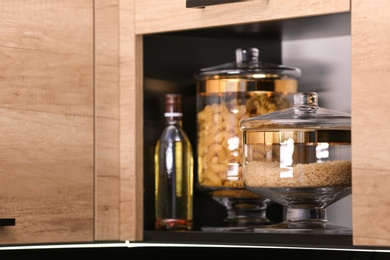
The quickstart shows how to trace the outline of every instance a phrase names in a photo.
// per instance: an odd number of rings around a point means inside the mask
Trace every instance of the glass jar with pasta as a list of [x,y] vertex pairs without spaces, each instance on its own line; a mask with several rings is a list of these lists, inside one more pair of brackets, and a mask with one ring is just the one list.
[[266,217],[266,210],[270,200],[245,189],[242,170],[243,154],[242,147],[242,135],[239,125],[241,120],[250,117],[264,114],[291,107],[292,103],[292,95],[297,92],[297,80],[302,72],[297,68],[268,63],[259,61],[259,52],[257,48],[238,48],[236,52],[236,61],[218,66],[202,69],[195,73],[197,85],[197,184],[199,188],[225,207],[227,211],[227,217],[220,223],[214,225],[201,227],[202,231],[252,231],[254,227],[270,224],[270,220]]

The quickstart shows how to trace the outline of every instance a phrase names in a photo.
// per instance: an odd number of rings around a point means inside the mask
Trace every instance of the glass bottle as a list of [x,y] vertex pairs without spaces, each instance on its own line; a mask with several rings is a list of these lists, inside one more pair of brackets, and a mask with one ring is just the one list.
[[157,142],[154,155],[155,165],[155,229],[171,231],[180,230],[187,231],[192,230],[193,226],[193,158],[192,147],[188,137],[182,127],[182,110],[181,106],[182,98],[180,94],[167,94],[165,100],[165,110],[166,126]]

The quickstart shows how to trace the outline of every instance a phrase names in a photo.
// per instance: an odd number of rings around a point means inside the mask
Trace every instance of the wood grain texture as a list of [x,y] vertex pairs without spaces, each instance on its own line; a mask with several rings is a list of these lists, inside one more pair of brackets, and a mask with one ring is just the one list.
[[96,188],[95,241],[119,241],[120,216],[119,211],[119,196],[120,192],[119,179],[119,36],[119,5],[118,0],[103,0],[101,1],[96,1],[94,6],[95,12],[95,104],[95,137],[96,159],[95,163],[96,175]]
[[[185,1],[127,0],[84,1],[62,0],[3,0],[0,6],[0,70],[1,94],[0,99],[1,140],[2,152],[0,156],[0,218],[16,218],[16,227],[1,228],[0,244],[30,243],[81,242],[99,240],[118,240],[143,241],[143,113],[142,34],[181,30],[345,12],[350,10],[350,0],[314,0],[306,1],[258,0],[197,9],[185,9]],[[390,109],[387,103],[386,83],[390,81],[390,43],[388,13],[390,2],[378,0],[373,1],[353,0],[352,5],[352,133],[353,187],[353,245],[390,246],[390,224],[387,217],[390,213],[390,198],[387,194],[390,177],[390,142],[386,137],[390,129]]]
[[186,8],[186,4],[185,0],[135,0],[136,10],[135,22],[136,22],[135,34],[147,34],[159,32],[164,32],[212,27],[226,25],[240,24],[263,21],[268,21],[280,19],[285,19],[308,16],[330,14],[350,11],[350,0],[309,0],[305,1],[297,0],[292,0],[288,1],[282,0],[252,0],[236,3],[224,4],[206,7],[207,8]]
[[388,19],[390,12],[390,2],[377,0],[373,1],[353,0],[352,5],[352,130],[353,191],[352,195],[353,207],[353,245],[390,246],[390,198],[389,194],[390,172],[390,140],[388,136],[390,129],[390,112],[388,87],[390,80],[390,33],[390,24]]
[[142,36],[136,38],[134,28],[134,19],[135,13],[134,4],[134,0],[119,0],[119,19],[120,23],[119,32],[119,45],[120,67],[119,75],[120,97],[119,101],[120,113],[120,133],[119,137],[120,145],[120,194],[119,198],[120,208],[120,240],[142,241],[143,237],[143,130],[143,93],[142,80],[143,76],[142,69]]
[[1,91],[0,100],[0,147],[0,217],[16,218],[16,226],[2,228],[0,234],[0,244],[29,243],[45,243],[87,241],[93,241],[93,162],[93,23],[93,12],[92,1],[54,0],[3,0],[0,6],[0,84]]

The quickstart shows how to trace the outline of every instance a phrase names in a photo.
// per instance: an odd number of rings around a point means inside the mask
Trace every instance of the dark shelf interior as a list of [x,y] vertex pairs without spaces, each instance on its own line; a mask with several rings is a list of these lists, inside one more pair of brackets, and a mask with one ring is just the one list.
[[[241,47],[257,47],[260,51],[260,60],[280,64],[282,59],[281,47],[283,40],[288,40],[347,35],[351,33],[349,12],[332,15],[268,22],[219,27],[197,30],[193,30],[144,35],[144,187],[144,242],[161,243],[191,243],[251,245],[263,245],[327,247],[335,247],[352,248],[352,236],[348,235],[288,234],[263,234],[246,232],[218,233],[211,233],[200,231],[202,226],[210,226],[223,220],[226,216],[226,210],[219,204],[198,189],[195,180],[194,191],[194,232],[162,232],[154,231],[154,176],[153,153],[156,142],[164,127],[163,108],[164,97],[166,93],[173,92],[183,94],[183,126],[189,137],[196,156],[196,83],[193,76],[195,71],[199,69],[234,61],[235,49]],[[267,211],[268,217],[274,222],[282,222],[284,208],[277,204],[271,204]]]

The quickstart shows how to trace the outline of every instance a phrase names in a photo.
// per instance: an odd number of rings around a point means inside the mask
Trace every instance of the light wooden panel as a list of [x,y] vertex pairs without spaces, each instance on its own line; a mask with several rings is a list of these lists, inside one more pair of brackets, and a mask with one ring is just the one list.
[[346,12],[350,11],[350,0],[291,0],[287,1],[283,0],[252,0],[236,3],[216,5],[203,8],[186,8],[186,0],[135,0],[137,10],[135,19],[136,23],[135,34],[148,34],[152,33],[191,29],[212,27],[224,25],[230,25],[290,18]]
[[89,241],[93,240],[93,84],[93,6],[90,0],[77,1],[69,0],[2,0],[0,6],[0,125],[0,218],[16,218],[16,226],[1,228],[0,237],[0,244],[27,243],[45,243]]
[[142,241],[143,237],[143,132],[143,112],[142,61],[142,37],[135,37],[134,30],[134,17],[135,13],[134,4],[134,0],[119,0],[119,19],[120,23],[119,32],[119,44],[120,66],[119,76],[120,96],[119,102],[120,106],[120,194],[120,240]]
[[353,0],[352,5],[352,140],[353,190],[352,194],[353,210],[353,245],[390,246],[390,197],[389,193],[390,175],[390,108],[389,104],[390,60],[390,25],[389,21],[390,11],[390,2],[377,0],[373,1]]
[[95,2],[95,100],[96,118],[95,125],[96,147],[96,160],[95,164],[96,170],[96,225],[95,240],[100,241],[119,240],[119,228],[120,224],[119,213],[119,36],[119,5],[118,0],[100,0]]

